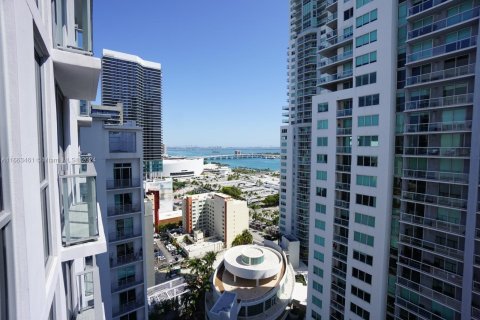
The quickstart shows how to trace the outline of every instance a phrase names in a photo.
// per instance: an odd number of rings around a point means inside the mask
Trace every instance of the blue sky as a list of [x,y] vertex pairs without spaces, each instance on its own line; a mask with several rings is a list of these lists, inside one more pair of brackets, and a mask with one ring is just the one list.
[[103,48],[139,55],[144,59],[162,63],[163,73],[163,107],[164,139],[167,146],[197,145],[202,146],[279,146],[279,127],[281,123],[281,107],[286,104],[286,58],[286,51],[288,44],[288,1],[281,0],[100,0],[94,2],[94,48],[96,56],[100,56]]

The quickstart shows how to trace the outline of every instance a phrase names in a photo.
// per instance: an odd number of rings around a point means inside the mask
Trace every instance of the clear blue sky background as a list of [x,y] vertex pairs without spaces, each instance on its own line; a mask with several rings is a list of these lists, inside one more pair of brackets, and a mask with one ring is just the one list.
[[164,139],[167,146],[195,145],[200,146],[279,146],[279,127],[281,123],[281,107],[286,104],[286,57],[288,42],[288,1],[284,0],[96,0],[94,4],[94,45],[95,55],[100,57],[103,48],[134,54],[144,59],[162,63],[163,73],[163,107]]

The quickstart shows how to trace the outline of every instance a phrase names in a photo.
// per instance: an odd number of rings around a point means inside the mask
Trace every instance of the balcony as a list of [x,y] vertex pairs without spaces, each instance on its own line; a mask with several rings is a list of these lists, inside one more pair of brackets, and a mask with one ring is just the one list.
[[138,280],[135,279],[135,276],[131,276],[126,278],[118,279],[119,280],[113,282],[111,286],[112,292],[116,292],[118,291],[125,290],[125,289],[140,285],[144,283],[144,280],[142,275],[140,275],[140,279]]
[[322,75],[319,80],[319,86],[327,84],[331,84],[337,82],[344,80],[342,79],[351,78],[353,75],[353,70],[346,70],[336,74],[330,75]]
[[455,274],[427,263],[414,260],[401,255],[399,257],[399,264],[406,266],[410,268],[419,270],[425,273],[457,285],[461,286],[463,277],[460,275]]
[[451,223],[444,221],[414,215],[401,212],[401,221],[404,222],[424,227],[429,227],[436,230],[447,232],[462,236],[465,234],[465,226]]
[[443,97],[439,97],[435,98],[418,100],[414,101],[407,101],[405,105],[405,111],[422,109],[433,108],[437,108],[457,106],[473,104],[473,93],[466,94],[458,95]]
[[53,51],[52,56],[54,64],[55,77],[64,95],[71,99],[86,100],[90,101],[95,100],[97,87],[101,68],[100,59],[93,57],[92,38],[92,0],[82,0],[60,1],[58,0],[54,2],[53,8],[56,19],[52,19],[52,27],[53,39],[56,50]]
[[335,206],[342,208],[349,209],[349,206],[350,202],[348,201],[340,200],[336,199],[334,205],[335,203]]
[[340,190],[344,190],[349,191],[350,189],[350,183],[348,183],[336,182],[335,184],[335,188]]
[[138,230],[134,231],[133,229],[129,230],[121,230],[109,233],[109,242],[118,241],[129,239],[138,237],[142,236],[142,232]]
[[405,245],[408,245],[426,250],[436,254],[442,255],[448,258],[455,259],[463,263],[463,251],[441,245],[428,241],[423,240],[418,238],[408,236],[404,234],[400,234],[399,242]]
[[409,8],[408,12],[408,16],[411,16],[422,12],[439,5],[449,0],[428,0]]
[[349,59],[353,58],[353,51],[348,51],[329,58],[328,57],[324,57],[320,59],[319,65],[319,69],[324,69],[327,67],[331,67],[337,64],[344,62]]
[[464,173],[451,172],[433,171],[419,170],[403,169],[403,177],[411,179],[411,178],[416,179],[430,180],[440,182],[446,182],[464,184],[468,184],[468,174]]
[[336,171],[347,172],[351,172],[351,165],[337,164],[336,167]]
[[446,157],[470,157],[470,147],[404,147],[404,155],[407,156],[413,155],[414,156],[425,156]]
[[116,267],[134,262],[143,260],[143,254],[141,250],[136,253],[132,253],[121,256],[117,256],[116,258],[111,257],[110,260],[110,266],[112,267]]
[[411,63],[422,60],[426,59],[431,58],[445,54],[469,48],[475,48],[477,41],[477,36],[472,36],[472,37],[456,41],[451,43],[445,44],[428,49],[423,50],[418,52],[412,53],[407,56],[407,63]]
[[74,282],[75,290],[72,292],[73,296],[72,308],[76,314],[74,317],[75,320],[85,320],[102,318],[103,313],[101,296],[100,283],[98,272],[98,268],[87,267],[83,272],[76,274]]
[[351,146],[337,146],[336,149],[336,153],[343,154],[351,154]]
[[337,135],[352,135],[352,128],[337,128]]
[[94,241],[99,238],[97,207],[96,194],[96,172],[93,163],[85,163],[83,164],[59,164],[58,170],[61,198],[61,209],[62,241],[64,246],[69,246],[89,241]]
[[106,182],[106,188],[109,190],[115,189],[134,188],[139,188],[141,184],[140,183],[140,179],[108,179]]
[[459,131],[471,131],[472,127],[472,120],[466,120],[464,121],[441,122],[433,123],[411,124],[406,124],[403,133],[407,134],[414,133],[422,133],[433,132],[437,133]]
[[467,199],[448,197],[436,195],[427,194],[404,191],[402,193],[402,198],[419,202],[436,205],[440,206],[449,207],[466,210],[467,206]]
[[129,301],[121,304],[114,310],[113,315],[114,318],[126,313],[133,311],[140,308],[144,308],[145,304],[145,300],[143,294],[138,294],[135,300]]
[[406,81],[407,87],[419,85],[425,85],[431,82],[437,82],[454,78],[465,76],[474,76],[475,72],[475,64],[471,64],[469,65],[461,66],[454,68],[436,71],[431,73],[421,74],[422,75],[408,77]]
[[117,205],[108,207],[108,216],[114,216],[126,214],[136,213],[141,212],[141,208],[140,204],[126,204],[122,205]]
[[353,33],[349,33],[345,34],[336,36],[333,36],[329,38],[321,40],[319,46],[319,51],[321,52],[327,50],[329,51],[336,48],[341,45],[345,42],[349,40],[353,40]]
[[437,31],[448,28],[449,27],[469,20],[479,16],[479,7],[477,7],[472,9],[462,12],[447,18],[436,21],[430,24],[413,30],[408,33],[408,40],[409,40]]
[[348,117],[352,116],[352,108],[348,108],[348,109],[337,110],[337,117]]

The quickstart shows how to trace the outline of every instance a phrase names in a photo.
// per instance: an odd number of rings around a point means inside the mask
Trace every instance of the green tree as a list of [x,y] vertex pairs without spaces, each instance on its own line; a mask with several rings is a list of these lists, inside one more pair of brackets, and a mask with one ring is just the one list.
[[242,191],[237,187],[233,186],[229,187],[230,186],[226,186],[221,188],[220,192],[231,196],[232,197],[236,199],[243,200],[242,193]]
[[278,193],[276,194],[267,196],[263,201],[262,201],[265,207],[279,206],[279,195]]
[[232,242],[232,246],[244,245],[253,243],[253,236],[246,228],[242,233],[236,236],[235,238]]

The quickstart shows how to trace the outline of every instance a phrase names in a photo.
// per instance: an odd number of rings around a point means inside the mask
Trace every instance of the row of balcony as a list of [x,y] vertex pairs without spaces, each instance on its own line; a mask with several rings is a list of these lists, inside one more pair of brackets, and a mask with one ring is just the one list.
[[436,171],[421,170],[403,169],[403,177],[406,178],[421,179],[438,181],[445,182],[455,183],[468,184],[469,176],[467,173],[451,172],[446,172],[438,170]]
[[422,271],[440,279],[445,280],[451,283],[456,285],[461,286],[463,277],[459,275],[449,272],[445,270],[423,262],[414,260],[406,257],[400,254],[398,263],[405,266]]
[[321,39],[319,44],[319,48],[317,48],[321,51],[328,48],[329,49],[333,49],[333,47],[353,38],[353,34],[352,32],[336,36],[336,33],[331,34],[331,37],[326,39]]
[[404,147],[403,154],[409,156],[425,156],[446,157],[470,157],[470,147]]
[[431,108],[436,108],[456,106],[469,104],[473,104],[473,93],[468,93],[466,94],[456,95],[444,97],[440,97],[428,99],[424,99],[411,101],[407,101],[405,105],[405,111],[422,109]]
[[453,207],[460,209],[467,209],[467,199],[448,197],[436,195],[419,193],[412,192],[406,191],[402,191],[402,198],[435,205]]
[[424,1],[410,8],[409,7],[408,14],[410,16],[417,14],[434,7],[439,5],[449,0],[426,0],[428,1]]
[[460,131],[471,131],[472,127],[472,120],[466,120],[464,121],[438,122],[430,123],[410,124],[406,124],[403,132],[407,134],[410,133],[441,132]]
[[340,62],[344,60],[349,59],[353,57],[353,51],[352,50],[344,52],[332,57],[322,57],[319,62],[319,68],[324,67]]
[[434,81],[438,81],[462,76],[473,75],[475,74],[475,64],[471,64],[469,65],[461,66],[453,68],[442,70],[432,72],[415,76],[407,77],[406,82],[407,86],[410,86],[420,84],[425,84]]
[[426,226],[434,229],[456,234],[459,235],[465,235],[465,226],[435,219],[428,218],[414,215],[402,212],[400,217],[402,221],[408,223],[422,226]]
[[408,40],[440,30],[447,28],[451,26],[471,19],[475,17],[478,17],[480,12],[479,7],[475,7],[475,8],[468,10],[446,18],[436,21],[432,23],[413,30],[408,32]]
[[408,236],[404,234],[399,234],[399,242],[404,244],[429,251],[433,253],[438,254],[445,256],[449,258],[457,259],[458,261],[463,262],[464,256],[463,251],[441,245],[414,237]]
[[448,53],[476,46],[477,40],[477,36],[472,36],[472,37],[445,44],[413,53],[409,54],[407,57],[407,63],[409,63],[425,59],[430,58]]

